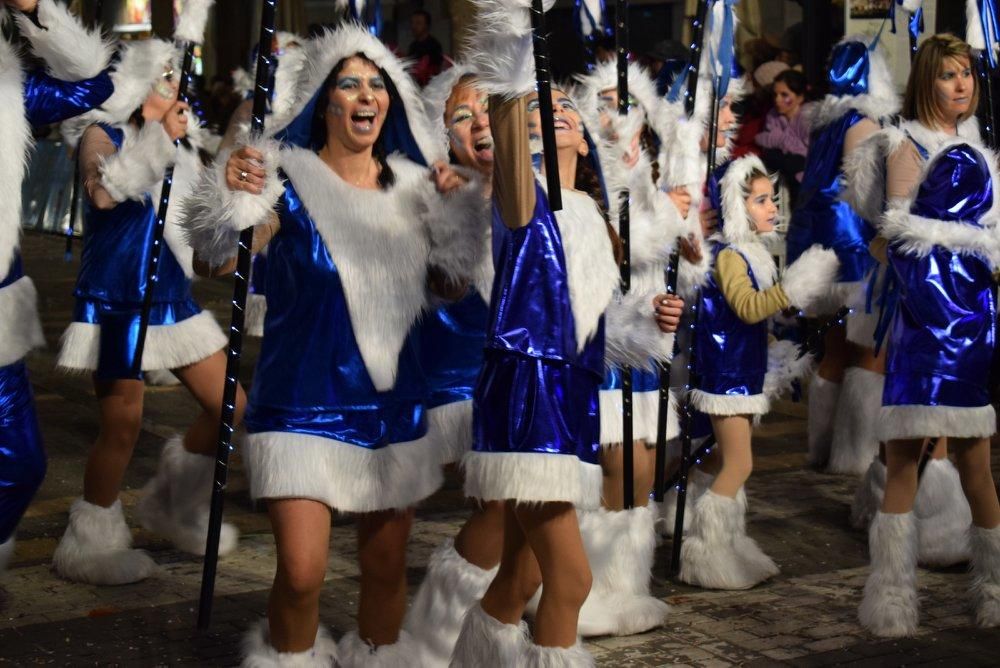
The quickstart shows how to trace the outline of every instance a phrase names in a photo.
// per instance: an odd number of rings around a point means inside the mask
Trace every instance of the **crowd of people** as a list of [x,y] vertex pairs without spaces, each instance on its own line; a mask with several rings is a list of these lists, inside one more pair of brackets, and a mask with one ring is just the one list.
[[[146,374],[170,370],[201,406],[185,433],[169,439],[135,510],[140,523],[189,554],[204,554],[225,368],[225,335],[191,295],[191,281],[233,273],[240,234],[252,228],[254,263],[247,329],[263,338],[250,392],[234,395],[237,442],[254,499],[265,501],[275,539],[276,571],[266,610],[243,646],[246,666],[593,666],[580,637],[636,634],[665,624],[671,613],[649,590],[657,533],[673,533],[678,492],[652,503],[657,428],[664,423],[677,469],[680,437],[716,444],[689,475],[679,578],[703,589],[746,589],[779,575],[779,567],[747,533],[745,485],[753,469],[753,426],[799,379],[808,387],[810,463],[861,478],[851,521],[869,531],[871,568],[859,612],[859,623],[877,636],[909,636],[918,631],[917,564],[972,563],[972,617],[980,627],[1000,626],[1000,506],[990,467],[990,439],[997,426],[991,396],[996,310],[993,275],[1000,261],[996,156],[983,145],[974,114],[979,92],[970,45],[947,33],[925,39],[900,102],[879,51],[861,37],[846,37],[830,53],[825,98],[811,102],[802,73],[771,60],[717,90],[707,66],[696,81],[694,110],[664,97],[652,73],[635,63],[628,67],[629,111],[619,114],[617,70],[610,62],[551,88],[556,157],[540,161],[543,127],[527,7],[509,0],[473,0],[477,13],[465,59],[438,73],[440,50],[414,29],[428,83],[422,89],[398,57],[363,26],[349,22],[311,36],[276,33],[263,136],[249,134],[253,89],[243,74],[223,137],[212,137],[180,95],[179,48],[156,38],[113,46],[52,0],[2,0],[45,73],[24,70],[15,45],[0,40],[0,87],[9,88],[0,139],[6,157],[25,154],[30,124],[59,122],[79,161],[87,206],[74,316],[62,339],[58,367],[92,374],[100,427],[52,563],[59,578],[96,585],[126,584],[150,577],[157,564],[133,543],[118,494],[141,427]],[[42,342],[34,288],[18,256],[21,160],[5,159],[0,197],[0,567],[13,551],[16,526],[44,477],[45,460],[24,357]],[[476,507],[458,533],[440,544],[411,603],[407,595],[406,548],[418,504],[436,491],[455,464]],[[319,621],[334,512],[355,519],[360,577],[356,627],[335,641]],[[827,324],[818,367],[797,342],[773,339],[772,320],[801,312]],[[787,234],[787,266],[779,269],[768,243],[778,222],[776,180],[798,193]],[[210,1],[189,0],[176,28],[181,39],[200,42]],[[162,182],[170,169],[172,189],[163,244],[153,243]],[[659,414],[660,365],[669,362],[676,405]],[[219,552],[239,550],[238,530],[223,523]],[[634,498],[624,498],[625,451],[634,461]],[[622,193],[628,191],[629,244],[623,244]],[[622,424],[631,380],[632,443]],[[663,277],[677,256],[669,291]]]

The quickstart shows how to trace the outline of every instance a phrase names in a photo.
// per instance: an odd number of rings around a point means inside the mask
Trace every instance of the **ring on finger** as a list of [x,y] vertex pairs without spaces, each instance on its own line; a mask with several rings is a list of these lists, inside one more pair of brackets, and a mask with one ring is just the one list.
[[248,172],[246,171],[241,171],[239,175],[239,180],[245,182],[248,180]]

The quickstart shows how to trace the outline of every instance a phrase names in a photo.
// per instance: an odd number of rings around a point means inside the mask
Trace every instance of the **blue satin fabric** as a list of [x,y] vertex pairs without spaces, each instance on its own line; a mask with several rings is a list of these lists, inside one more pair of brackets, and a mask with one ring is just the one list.
[[574,321],[567,282],[566,260],[559,228],[544,191],[536,183],[536,203],[531,223],[517,230],[507,229],[494,208],[493,232],[496,270],[484,364],[474,395],[474,452],[525,453],[574,455],[586,463],[597,464],[600,432],[598,388],[603,376],[604,322],[582,351],[577,350]]
[[317,436],[373,449],[421,438],[426,432],[425,402],[428,389],[419,364],[416,328],[411,333],[400,352],[395,386],[389,391],[377,392],[368,374],[356,340],[339,272],[292,183],[288,181],[279,205],[280,231],[269,244],[266,289],[268,312],[261,349],[245,421],[249,433],[277,431]]
[[44,478],[47,464],[26,367],[22,361],[0,368],[0,544],[10,538],[23,514]]
[[470,289],[469,293],[456,303],[445,304],[426,316],[420,326],[420,351],[422,366],[430,388],[430,396],[426,407],[430,408],[471,399],[483,362],[483,354],[486,338],[486,326],[489,319],[489,307],[475,289]]
[[0,290],[9,286],[24,276],[23,265],[22,259],[19,252],[15,251],[14,255],[6,275],[3,279],[0,279]]
[[920,186],[911,212],[926,218],[948,221],[961,221],[978,226],[977,222],[993,205],[994,193],[988,167],[982,153],[966,144],[960,144],[950,148],[942,155],[934,160]]
[[830,88],[829,93],[836,96],[855,96],[867,94],[869,90],[870,57],[868,47],[863,43],[856,41],[851,41],[836,45],[832,50],[827,71]]
[[859,282],[869,273],[875,262],[868,249],[869,242],[875,237],[874,227],[858,215],[841,198],[844,187],[841,169],[844,143],[848,130],[865,117],[855,110],[850,110],[838,119],[813,133],[797,206],[792,215],[786,240],[788,264],[793,262],[814,243],[835,251],[840,261],[838,282]]
[[34,125],[42,125],[60,122],[91,110],[99,106],[112,94],[114,87],[107,70],[93,78],[74,82],[69,82],[56,79],[40,71],[33,71],[26,74],[23,87],[25,112],[29,122]]
[[250,294],[266,295],[267,256],[263,254],[257,254],[253,256],[251,275],[248,287]]
[[[767,364],[768,326],[766,320],[753,324],[744,323],[730,307],[716,281],[714,270],[701,292],[698,304],[699,312],[695,335],[695,346],[694,355],[696,388],[711,394],[739,396],[750,396],[762,393]],[[713,249],[714,259],[724,249],[737,250],[725,244],[719,244]],[[759,289],[752,269],[747,261],[747,271],[754,288]]]
[[[632,369],[632,388],[634,392],[650,392],[659,390],[659,376],[657,372],[644,369]],[[622,386],[623,376],[622,369],[616,367],[606,371],[600,390],[621,390]]]

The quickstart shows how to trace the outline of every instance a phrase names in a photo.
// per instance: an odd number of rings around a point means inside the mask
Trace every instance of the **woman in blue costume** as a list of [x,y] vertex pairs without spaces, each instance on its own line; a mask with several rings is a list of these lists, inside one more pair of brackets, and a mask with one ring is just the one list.
[[[814,242],[834,250],[840,260],[840,273],[829,289],[829,299],[817,306],[815,315],[828,317],[845,304],[855,308],[848,325],[835,327],[825,336],[823,358],[808,387],[808,436],[810,465],[839,473],[863,473],[879,445],[874,435],[884,361],[874,356],[870,322],[877,316],[865,314],[866,280],[875,265],[867,246],[875,235],[874,226],[840,197],[844,189],[843,160],[864,140],[878,131],[882,120],[897,113],[900,104],[887,66],[876,46],[859,37],[847,37],[833,48],[827,70],[830,90],[814,111],[810,147],[798,201],[790,222],[787,237],[787,262],[792,262]],[[859,332],[867,328],[867,342]],[[847,344],[849,328],[852,342]]]
[[[922,132],[910,120],[901,125],[905,133],[887,159],[885,190],[889,205],[879,224],[879,242],[871,250],[887,267],[898,298],[887,307],[886,378],[879,421],[879,438],[885,443],[886,465],[885,492],[868,532],[872,568],[858,613],[861,624],[874,634],[888,638],[916,634],[919,615],[916,573],[928,530],[935,531],[937,540],[956,540],[967,535],[973,573],[971,595],[976,623],[984,628],[1000,625],[1000,505],[990,467],[990,437],[996,432],[996,415],[990,403],[989,373],[995,350],[996,307],[992,277],[1000,263],[1000,235],[995,227],[1000,206],[996,157],[961,127],[976,107],[975,73],[971,69],[969,46],[951,35],[934,35],[920,46],[903,105],[903,118],[921,120]],[[921,518],[918,505],[927,479],[918,477],[918,465],[929,438],[944,437],[955,454],[961,489],[971,511],[963,526],[947,527],[954,517]],[[947,509],[959,490],[953,488],[928,499]],[[930,526],[932,518],[946,527]]]
[[[257,249],[268,243],[267,308],[263,340],[247,416],[244,458],[254,499],[267,499],[279,557],[266,620],[250,631],[245,665],[331,665],[335,656],[339,666],[411,666],[418,646],[401,626],[406,606],[406,544],[416,505],[442,483],[440,458],[427,434],[427,383],[419,365],[416,323],[433,302],[430,288],[443,297],[459,294],[483,253],[482,192],[477,180],[466,181],[444,163],[445,145],[426,120],[417,88],[397,58],[361,26],[351,24],[315,38],[305,46],[310,67],[303,71],[288,119],[271,118],[285,148],[264,141],[220,155],[197,197],[188,200],[186,227],[200,259],[216,273],[231,271],[239,230],[256,224]],[[319,598],[327,568],[331,516],[334,510],[357,515],[360,574],[358,628],[345,634],[337,647],[319,625]]]
[[24,359],[29,350],[45,344],[38,316],[36,289],[24,272],[19,252],[22,180],[31,139],[30,125],[55,123],[87,111],[103,102],[114,90],[105,70],[111,50],[98,33],[86,31],[63,7],[52,0],[9,0],[0,4],[11,9],[21,34],[27,39],[33,53],[46,63],[46,71],[26,71],[14,45],[0,37],[0,164],[0,573],[13,552],[15,528],[45,476],[46,462]]
[[[978,123],[974,116],[978,92],[969,45],[950,35],[937,35],[925,40],[917,54],[908,83],[899,127],[887,127],[860,145],[845,161],[847,184],[845,198],[869,220],[876,221],[881,218],[885,203],[912,197],[920,184],[921,173],[929,156],[957,137],[973,142],[979,142]],[[967,561],[969,557],[968,529],[971,519],[969,507],[962,494],[959,472],[948,457],[947,438],[937,438],[932,458],[924,469],[913,505],[917,526],[919,563],[929,566],[947,566]],[[856,493],[852,508],[852,524],[859,529],[867,529],[882,503],[886,480],[887,453],[883,450],[872,461]],[[891,310],[891,284],[886,288],[884,278],[873,282],[872,307],[874,315]],[[883,390],[880,375],[876,396],[866,396],[867,403],[881,400]],[[884,248],[885,240],[877,237],[873,241],[873,250]],[[882,418],[876,413],[866,419],[877,425]],[[868,327],[867,335],[874,345],[874,327]],[[891,341],[882,341],[882,347],[891,353]],[[910,509],[908,504],[894,504],[894,508]],[[880,265],[880,276],[888,274],[887,268]],[[880,440],[876,431],[871,438],[876,442]],[[872,406],[866,406],[865,412],[873,412]],[[855,339],[849,327],[848,337]]]
[[[482,88],[490,93],[490,120],[494,138],[493,228],[496,268],[484,365],[475,393],[473,451],[465,455],[466,493],[476,499],[505,502],[504,547],[498,571],[480,603],[468,611],[452,659],[452,665],[593,665],[593,660],[577,639],[577,616],[589,590],[591,578],[575,508],[595,508],[599,502],[602,475],[598,460],[600,425],[598,389],[604,373],[604,313],[613,301],[618,282],[613,240],[618,238],[600,210],[606,203],[580,114],[571,98],[558,88],[552,91],[563,209],[553,214],[544,189],[532,169],[529,135],[540,127],[527,8],[517,3],[478,1],[473,58]],[[533,642],[529,642],[520,621],[527,604],[541,583],[544,587],[535,617]],[[654,322],[654,305],[645,306],[648,320]]]
[[[79,151],[86,201],[84,246],[75,292],[75,318],[63,336],[58,366],[67,371],[92,373],[99,409],[100,431],[89,454],[83,482],[83,494],[71,507],[68,526],[52,558],[56,572],[67,579],[95,584],[118,584],[139,581],[154,572],[156,564],[144,551],[133,549],[118,493],[141,429],[144,387],[142,375],[132,371],[135,340],[146,284],[146,268],[164,171],[174,161],[173,202],[167,222],[141,370],[170,369],[184,383],[203,409],[185,435],[169,439],[163,450],[157,474],[145,488],[136,511],[145,528],[167,537],[180,549],[197,555],[204,552],[225,361],[222,349],[227,340],[210,313],[201,311],[190,294],[191,252],[183,242],[177,222],[178,199],[191,189],[200,170],[198,128],[188,125],[187,106],[178,101],[174,64],[179,62],[179,50],[169,42],[153,39],[124,45],[113,77],[116,92],[98,109],[73,124],[84,129]],[[178,37],[199,43],[201,39],[209,2],[188,2],[176,30]],[[237,530],[225,525],[220,549],[224,553],[236,548]],[[245,399],[238,396],[238,413]]]
[[811,247],[778,278],[776,264],[760,236],[772,232],[777,217],[773,185],[761,161],[753,155],[730,162],[720,181],[720,230],[709,239],[714,268],[700,292],[694,336],[692,407],[709,416],[723,464],[710,488],[696,501],[690,532],[682,544],[680,580],[706,588],[746,589],[778,573],[778,567],[745,532],[745,507],[736,497],[752,471],[751,433],[753,419],[769,410],[768,370],[774,354],[769,351],[768,318],[792,306],[809,307],[822,295],[836,273],[838,261],[833,251]]

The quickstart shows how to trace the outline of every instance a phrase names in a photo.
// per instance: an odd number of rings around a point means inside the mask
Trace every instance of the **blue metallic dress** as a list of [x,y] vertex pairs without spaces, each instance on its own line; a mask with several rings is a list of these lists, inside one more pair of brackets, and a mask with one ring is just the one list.
[[[45,475],[46,460],[24,357],[31,348],[44,344],[36,307],[35,287],[25,274],[17,248],[19,233],[16,229],[10,237],[15,246],[1,249],[0,255],[11,259],[0,267],[0,544],[8,541]],[[0,96],[11,113],[22,116],[28,123],[40,125],[58,122],[85,112],[102,103],[112,93],[112,85],[106,72],[92,79],[75,82],[60,81],[40,72],[21,73],[18,59],[13,58],[8,62],[0,61]],[[28,147],[29,134],[18,132],[12,123],[0,127],[0,151],[3,160],[18,166]],[[21,208],[14,202],[3,202],[1,206],[14,212],[14,224]]]
[[601,468],[598,462],[600,427],[598,391],[604,375],[604,325],[602,316],[594,333],[582,346],[578,345],[576,328],[585,326],[577,321],[570,295],[570,282],[564,236],[572,226],[574,234],[602,233],[603,222],[591,202],[590,206],[600,228],[568,214],[571,198],[587,197],[563,189],[564,209],[557,220],[540,185],[536,184],[536,202],[531,222],[517,230],[507,229],[495,207],[493,222],[496,273],[483,369],[474,393],[474,448],[464,459],[467,496],[484,500],[512,499],[525,502],[567,501],[582,507],[595,507],[600,501]]
[[995,346],[996,307],[992,274],[1000,257],[1000,238],[995,227],[997,200],[995,167],[979,148],[966,143],[949,145],[930,157],[925,176],[913,200],[887,212],[881,231],[889,241],[889,266],[899,294],[887,335],[887,372],[879,424],[881,440],[932,437],[990,437],[995,431],[995,413],[990,401],[988,382]]
[[[92,370],[96,378],[104,380],[142,378],[132,368],[146,283],[148,255],[151,251],[157,213],[151,195],[147,193],[141,201],[127,200],[108,210],[97,209],[88,201],[85,205],[84,247],[74,295],[76,299],[73,322],[64,334],[58,365],[65,370],[78,371]],[[191,295],[191,281],[169,245],[163,243],[142,364],[142,370],[181,368],[205,359],[224,347],[226,339],[211,313],[202,311]],[[120,151],[126,133],[122,128],[99,124]],[[175,188],[171,199],[175,204],[186,194]]]

